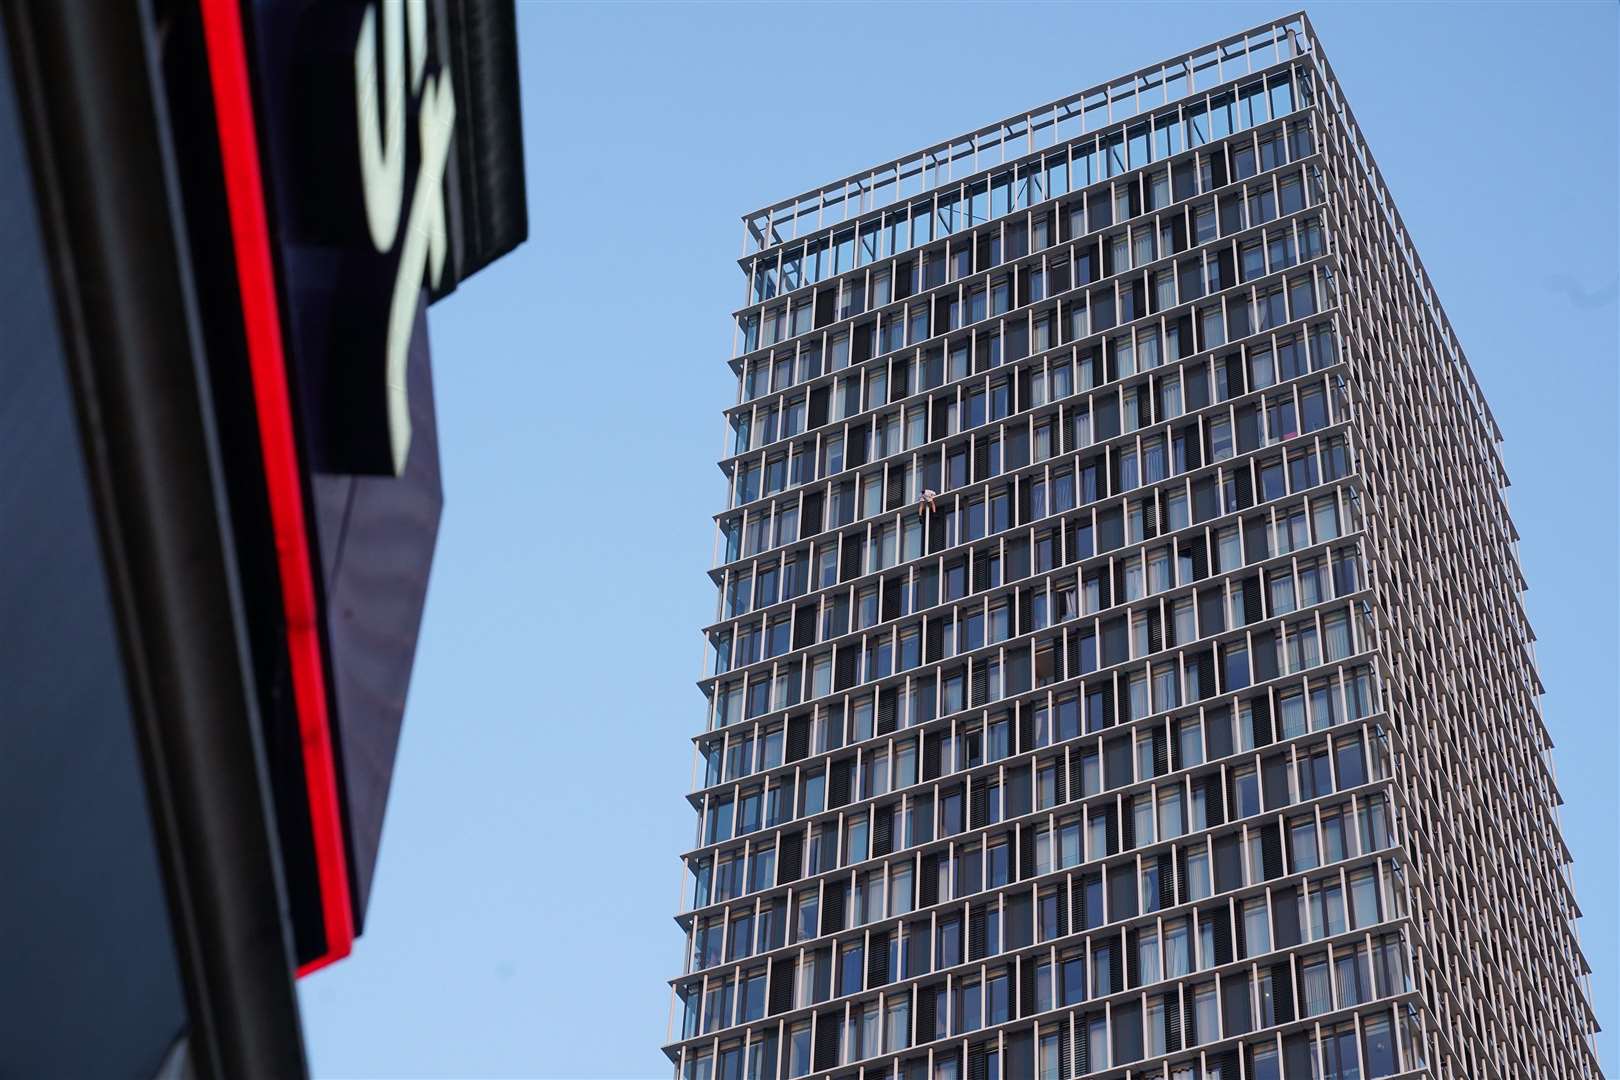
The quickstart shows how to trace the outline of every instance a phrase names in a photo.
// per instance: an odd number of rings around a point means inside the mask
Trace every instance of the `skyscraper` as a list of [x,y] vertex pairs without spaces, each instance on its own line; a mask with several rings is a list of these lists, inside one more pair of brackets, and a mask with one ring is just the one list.
[[1598,1077],[1592,1012],[1564,846],[1495,423],[1307,18],[1295,14],[779,203],[746,218],[728,453],[713,578],[718,590],[691,802],[699,814],[679,915],[689,939],[667,1050],[683,1080],[816,1076],[950,1080],[1163,1077],[1169,1080]]

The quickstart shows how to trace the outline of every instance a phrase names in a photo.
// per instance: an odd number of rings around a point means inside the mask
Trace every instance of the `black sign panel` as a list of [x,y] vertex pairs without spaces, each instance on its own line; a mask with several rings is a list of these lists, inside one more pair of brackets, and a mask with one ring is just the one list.
[[457,114],[454,86],[443,63],[447,33],[442,6],[426,3],[327,3],[306,4],[292,16],[286,3],[258,3],[262,119],[271,183],[276,192],[282,257],[290,309],[291,353],[298,371],[313,468],[322,473],[396,475],[403,473],[413,437],[405,372],[420,291],[443,296],[458,278],[461,235],[455,173],[447,169],[454,143]]
[[251,5],[257,20],[261,98],[284,260],[298,338],[295,352],[314,468],[329,473],[397,475],[404,471],[413,429],[404,372],[419,290],[435,300],[527,235],[511,4],[445,0],[374,3],[259,0]]
[[285,352],[305,460],[313,545],[319,555],[319,588],[356,925],[366,907],[443,501],[427,333],[426,306],[527,236],[512,4],[463,0],[408,0],[404,3],[247,0],[247,12],[265,181],[284,310]]

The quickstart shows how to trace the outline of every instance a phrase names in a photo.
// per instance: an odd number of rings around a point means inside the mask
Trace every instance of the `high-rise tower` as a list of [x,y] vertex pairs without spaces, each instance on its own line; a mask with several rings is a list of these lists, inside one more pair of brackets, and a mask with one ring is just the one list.
[[684,1080],[817,1076],[957,1080],[1159,1077],[1171,1080],[1598,1077],[1590,1001],[1567,865],[1495,424],[1307,19],[1299,13],[785,201],[747,218],[734,368],[739,381],[723,466],[731,481],[712,575],[719,592],[692,800],[700,815],[679,916],[690,940],[668,1050]]

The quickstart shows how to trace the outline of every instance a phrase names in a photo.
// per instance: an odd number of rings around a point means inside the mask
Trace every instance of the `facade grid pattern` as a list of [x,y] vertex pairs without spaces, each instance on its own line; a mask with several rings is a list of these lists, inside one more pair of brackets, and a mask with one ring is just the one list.
[[733,368],[739,382],[721,461],[729,499],[716,520],[716,621],[705,629],[704,713],[690,799],[698,819],[677,919],[688,940],[666,1047],[679,1080],[1137,1078],[1235,1080],[1601,1076],[1573,893],[1500,459],[1497,429],[1306,16],[1299,13],[747,216]]

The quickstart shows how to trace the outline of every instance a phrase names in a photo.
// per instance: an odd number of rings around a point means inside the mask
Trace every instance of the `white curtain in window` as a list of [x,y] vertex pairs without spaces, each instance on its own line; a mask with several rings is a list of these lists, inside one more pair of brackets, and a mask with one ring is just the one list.
[[1165,969],[1167,977],[1174,977],[1188,974],[1191,969],[1189,950],[1189,936],[1187,928],[1184,925],[1167,930],[1164,939]]
[[1342,612],[1324,620],[1327,660],[1335,661],[1348,656],[1352,652],[1351,644],[1349,620]]
[[1335,982],[1340,1006],[1359,1004],[1366,996],[1366,989],[1369,982],[1366,971],[1366,954],[1358,952],[1344,955],[1335,959]]
[[1271,600],[1273,614],[1286,614],[1295,611],[1294,594],[1294,585],[1292,575],[1286,572],[1273,577],[1271,581]]
[[1329,968],[1326,960],[1322,959],[1305,965],[1303,970],[1305,1013],[1308,1017],[1327,1012],[1332,1008]]

